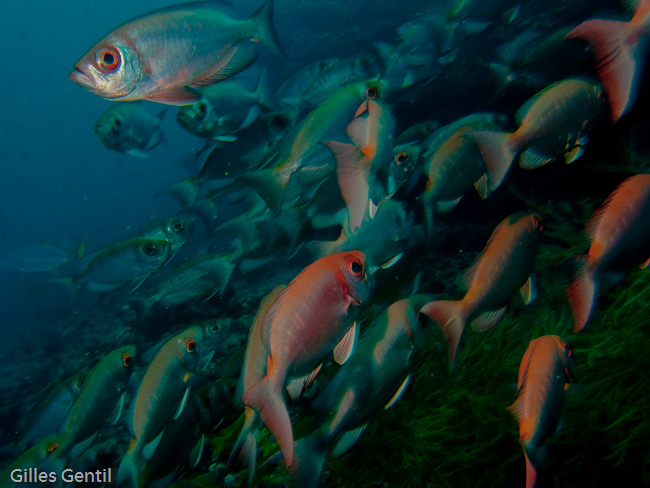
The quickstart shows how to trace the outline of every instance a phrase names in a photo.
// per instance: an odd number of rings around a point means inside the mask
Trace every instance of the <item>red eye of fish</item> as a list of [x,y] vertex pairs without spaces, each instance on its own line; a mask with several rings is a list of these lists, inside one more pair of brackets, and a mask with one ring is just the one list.
[[111,72],[118,68],[121,62],[121,57],[119,52],[115,48],[111,48],[101,47],[96,52],[96,63],[99,68],[102,72]]
[[376,98],[378,94],[376,88],[372,87],[368,87],[366,90],[365,95],[366,99],[374,99]]
[[398,166],[407,161],[407,154],[404,152],[401,152],[395,156],[395,161]]
[[57,442],[53,442],[48,445],[47,452],[50,454],[54,452],[59,446],[60,444]]
[[192,339],[186,339],[185,344],[186,342],[186,348],[188,352],[192,353],[196,351],[196,345],[194,340]]
[[132,361],[132,360],[131,356],[127,353],[123,353],[122,356],[123,365],[126,367],[128,367],[131,365]]
[[349,257],[347,263],[347,268],[350,273],[353,277],[360,278],[362,277],[364,272],[363,265],[357,258],[353,257]]

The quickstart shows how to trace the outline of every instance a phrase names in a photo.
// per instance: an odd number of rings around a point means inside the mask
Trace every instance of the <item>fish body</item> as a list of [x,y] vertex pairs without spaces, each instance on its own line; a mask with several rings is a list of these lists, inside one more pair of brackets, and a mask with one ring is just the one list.
[[267,85],[265,72],[262,72],[254,92],[247,88],[237,81],[230,80],[203,88],[201,92],[202,100],[180,108],[177,115],[177,120],[180,125],[192,133],[200,137],[217,141],[225,141],[236,140],[238,132],[254,123],[260,116],[263,110],[271,110],[276,108],[276,103]]
[[372,206],[376,206],[386,193],[378,177],[382,170],[387,171],[392,150],[392,140],[395,122],[390,109],[384,104],[372,99],[363,102],[357,110],[354,119],[347,125],[346,132],[354,144],[349,144],[336,141],[324,141],[325,145],[331,150],[336,158],[338,180],[341,193],[348,209],[349,219],[349,228],[352,232],[359,226]]
[[61,444],[56,454],[59,457],[69,456],[75,446],[94,435],[111,415],[116,412],[115,422],[121,411],[125,400],[124,396],[129,378],[133,370],[135,354],[135,345],[126,345],[110,352],[99,361],[88,374],[61,430],[62,436]]
[[466,275],[467,292],[461,301],[435,301],[424,306],[421,312],[437,323],[447,338],[449,347],[450,369],[455,369],[457,351],[466,324],[481,317],[475,326],[480,329],[487,329],[497,323],[516,290],[521,290],[527,301],[531,301],[532,293],[529,275],[530,275],[542,228],[541,218],[537,214],[519,213],[510,216],[503,220],[492,233],[486,246]]
[[600,86],[578,79],[567,79],[551,85],[535,95],[524,104],[517,113],[518,129],[513,133],[490,131],[474,131],[470,135],[476,142],[489,172],[489,184],[492,189],[498,187],[515,159],[519,155],[519,166],[526,169],[533,169],[544,165],[562,155],[568,164],[580,156],[585,138],[600,112],[603,100]]
[[181,305],[199,297],[203,297],[207,300],[217,293],[224,293],[235,266],[231,257],[222,255],[210,254],[204,254],[180,265],[169,273],[153,290],[134,302],[138,310],[138,316],[142,318],[147,315],[153,305],[158,304],[165,308]]
[[133,238],[113,244],[99,252],[88,262],[84,270],[78,275],[68,279],[73,290],[83,286],[91,291],[100,292],[113,289],[130,282],[137,288],[149,275],[153,271],[161,266],[168,260],[170,255],[171,244],[168,240],[141,238]]
[[23,449],[31,447],[47,437],[57,433],[65,421],[81,389],[85,376],[81,374],[76,374],[59,383],[40,401],[33,407],[29,411],[19,423],[19,430],[23,433],[16,443]]
[[307,266],[278,296],[265,316],[262,328],[262,338],[268,356],[266,376],[245,392],[242,399],[245,405],[255,409],[269,431],[274,435],[282,451],[286,465],[291,466],[293,459],[293,439],[292,428],[283,395],[285,384],[289,378],[304,378],[305,383],[330,352],[341,342],[341,355],[345,356],[354,342],[354,322],[360,305],[368,296],[368,281],[364,254],[357,251],[349,251],[324,257]]
[[122,101],[146,100],[175,105],[183,105],[197,101],[201,97],[194,89],[221,81],[248,67],[257,57],[256,48],[249,41],[259,41],[277,53],[281,51],[271,20],[273,0],[269,0],[247,20],[236,20],[232,6],[222,2],[193,2],[156,10],[126,23],[112,32],[99,42],[76,64],[70,79],[92,93],[107,99]]
[[148,151],[152,150],[165,140],[160,124],[164,115],[164,111],[155,116],[150,114],[140,103],[124,103],[111,105],[97,120],[94,127],[94,133],[105,148],[137,157],[149,158]]
[[[262,339],[262,333],[263,319],[278,295],[287,287],[283,285],[278,285],[269,294],[264,297],[255,316],[249,333],[241,375],[235,395],[236,400],[241,401],[243,394],[262,379],[267,373],[267,359],[268,353],[265,348]],[[244,462],[248,469],[248,481],[250,486],[255,473],[257,457],[257,442],[255,431],[261,423],[256,411],[248,406],[244,406],[245,418],[242,428],[233,448],[228,463],[229,467],[233,462],[235,457],[239,456]]]
[[330,452],[340,455],[354,444],[370,421],[375,417],[382,407],[390,408],[404,392],[415,353],[426,344],[426,333],[418,318],[418,310],[432,299],[425,295],[417,295],[393,303],[379,316],[364,335],[349,360],[341,366],[334,377],[312,403],[312,408],[325,420],[315,433],[296,442],[294,460],[290,470],[300,487],[318,487],[322,469]]
[[507,409],[519,423],[520,441],[526,460],[526,488],[536,487],[537,471],[543,462],[543,446],[547,438],[555,432],[558,426],[565,387],[572,379],[571,352],[567,345],[557,335],[546,335],[531,341],[522,359],[519,371],[517,398]]
[[650,29],[650,1],[644,0],[635,3],[636,9],[632,19],[628,22],[598,19],[594,19],[583,22],[566,35],[566,39],[575,38],[581,38],[587,41],[593,50],[593,54],[597,63],[597,74],[602,84],[609,103],[612,122],[616,122],[626,111],[636,98],[645,54],[645,46]]
[[646,266],[649,258],[648,245],[650,241],[650,220],[647,215],[650,208],[650,174],[638,174],[627,179],[618,186],[591,218],[586,226],[591,240],[591,244],[587,256],[582,259],[582,263],[576,277],[567,290],[568,296],[574,319],[574,332],[579,332],[586,326],[591,314],[599,286],[610,272],[626,271],[635,264]]
[[53,271],[59,268],[68,261],[81,257],[84,246],[82,241],[76,252],[72,252],[59,246],[46,243],[25,246],[7,251],[0,256],[0,267],[7,269],[24,272],[44,272]]
[[138,478],[144,468],[144,460],[141,453],[144,447],[160,435],[169,421],[181,414],[189,398],[192,377],[209,363],[220,340],[221,327],[214,320],[202,324],[190,327],[173,336],[158,351],[147,368],[135,397],[129,421],[133,436],[130,448],[124,456],[118,471],[118,482],[138,486]]
[[334,158],[326,147],[319,143],[324,141],[335,140],[345,137],[346,126],[354,116],[360,104],[365,100],[380,96],[383,89],[381,83],[372,81],[352,83],[339,89],[313,110],[290,132],[279,143],[279,160],[270,168],[246,174],[241,177],[244,182],[252,186],[261,196],[275,215],[279,214],[285,201],[287,190],[291,182],[293,191],[299,196],[309,187],[322,181],[335,171],[336,164]]

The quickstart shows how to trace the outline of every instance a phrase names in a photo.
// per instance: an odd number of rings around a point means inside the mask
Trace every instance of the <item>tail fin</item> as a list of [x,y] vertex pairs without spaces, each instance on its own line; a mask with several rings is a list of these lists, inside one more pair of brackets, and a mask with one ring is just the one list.
[[632,32],[631,23],[627,22],[594,19],[582,23],[567,34],[564,38],[581,38],[587,41],[592,47],[597,65],[598,76],[608,97],[613,122],[617,121],[625,111],[636,92],[636,87],[634,77],[637,70],[637,60],[635,56],[638,44],[638,40],[630,42]]
[[486,165],[489,175],[487,194],[499,187],[505,177],[517,154],[517,150],[513,145],[511,141],[512,133],[489,131],[473,131],[464,136],[473,139],[476,143],[482,158]]
[[138,488],[138,479],[143,471],[145,466],[144,458],[142,458],[141,451],[135,439],[131,439],[131,444],[128,450],[125,454],[119,466],[118,471],[117,480],[119,485],[124,485],[129,484],[134,488]]
[[143,320],[147,316],[155,302],[155,300],[145,297],[134,297],[128,299],[128,305],[136,314],[138,320]]
[[226,467],[225,472],[229,472],[235,458],[238,457],[244,462],[248,470],[248,485],[250,486],[255,475],[257,459],[257,444],[256,437],[254,432],[258,417],[254,410],[246,406],[245,415],[245,422],[232,450]]
[[273,4],[273,0],[268,0],[251,16],[250,21],[255,24],[254,31],[256,35],[256,41],[258,41],[282,58],[284,58],[283,50],[279,41],[277,33],[272,20]]
[[169,194],[177,199],[177,200],[184,209],[190,208],[196,199],[201,187],[200,181],[195,178],[190,178],[172,185],[160,191],[157,196],[164,194]]
[[285,194],[291,174],[285,171],[279,172],[272,169],[263,169],[244,174],[239,178],[244,182],[249,185],[262,197],[274,216],[277,216],[281,212]]
[[317,432],[296,442],[294,449],[294,462],[291,467],[290,471],[297,485],[303,488],[315,488],[319,486],[321,476],[327,457],[327,444],[322,441],[322,436]]
[[586,325],[590,317],[595,299],[596,291],[596,286],[594,272],[589,269],[586,257],[583,257],[584,262],[581,267],[576,278],[567,289],[567,294],[574,319],[574,333],[580,332]]
[[256,410],[264,424],[274,437],[278,443],[284,457],[287,469],[292,465],[293,459],[293,445],[294,445],[292,428],[286,405],[282,396],[282,385],[272,381],[271,377],[267,375],[247,391],[245,393],[242,399],[244,404]]
[[457,353],[461,343],[462,336],[466,323],[466,318],[462,308],[462,301],[434,301],[423,306],[420,310],[421,313],[427,316],[437,324],[446,337],[448,342],[449,361],[450,373],[455,370],[457,362]]
[[535,488],[537,483],[537,469],[535,465],[531,461],[525,448],[524,447],[524,452],[526,467],[526,485],[525,483],[526,488]]

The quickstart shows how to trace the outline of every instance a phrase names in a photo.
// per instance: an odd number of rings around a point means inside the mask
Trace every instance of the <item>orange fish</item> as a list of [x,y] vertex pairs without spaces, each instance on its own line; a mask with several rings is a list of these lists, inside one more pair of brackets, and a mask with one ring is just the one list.
[[580,332],[586,325],[590,317],[599,283],[605,278],[610,282],[619,280],[630,267],[641,262],[644,269],[650,264],[649,254],[650,238],[650,220],[647,215],[650,210],[650,174],[640,174],[628,178],[619,185],[590,219],[586,226],[591,239],[591,245],[587,255],[581,257],[583,262],[573,283],[568,287],[567,292],[574,319],[574,332]]
[[438,324],[448,340],[450,368],[453,372],[456,361],[456,355],[466,324],[474,320],[474,329],[486,330],[496,324],[502,316],[513,294],[519,289],[527,304],[534,299],[530,275],[542,225],[541,217],[537,214],[525,213],[516,213],[504,219],[493,232],[485,248],[474,264],[467,272],[465,276],[468,291],[461,301],[435,301],[424,306],[420,312],[426,315]]
[[597,64],[597,73],[609,101],[612,122],[616,122],[624,113],[636,96],[641,71],[640,67],[646,53],[640,47],[641,42],[650,32],[650,0],[635,2],[637,8],[630,22],[596,19],[585,21],[567,34],[565,38],[581,38],[587,41],[592,48]]
[[535,488],[537,478],[537,471],[542,464],[545,440],[556,431],[565,387],[572,379],[570,356],[571,352],[567,345],[556,335],[546,335],[530,341],[528,348],[521,361],[518,379],[518,388],[516,400],[507,409],[519,423],[520,436],[519,441],[523,449],[526,461],[526,488]]
[[[261,331],[264,317],[277,297],[287,286],[279,285],[272,290],[262,301],[252,324],[246,349],[242,371],[235,397],[241,399],[244,392],[253,386],[266,375],[267,354],[263,344]],[[255,472],[257,457],[257,442],[254,431],[259,427],[259,418],[254,410],[246,405],[244,424],[231,453],[228,463],[229,467],[238,455],[247,464],[248,472],[248,485],[252,483]],[[225,471],[229,472],[228,466]]]
[[277,440],[287,467],[293,463],[293,432],[283,393],[287,379],[294,379],[287,388],[293,398],[299,396],[303,388],[314,378],[328,354],[334,350],[335,361],[342,363],[348,358],[354,345],[357,330],[355,320],[360,305],[369,296],[369,286],[364,254],[358,251],[348,251],[323,257],[305,268],[276,299],[264,318],[261,331],[263,344],[268,352],[266,376],[245,392],[242,399],[244,404],[256,410],[265,425]]

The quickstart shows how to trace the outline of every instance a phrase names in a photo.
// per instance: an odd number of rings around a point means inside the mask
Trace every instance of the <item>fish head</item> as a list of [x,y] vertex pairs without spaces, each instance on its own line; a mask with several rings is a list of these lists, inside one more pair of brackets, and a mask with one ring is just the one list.
[[228,333],[228,329],[223,327],[220,323],[214,320],[208,320],[188,328],[180,334],[176,336],[176,345],[179,349],[179,356],[188,371],[196,372],[205,369],[212,358],[218,345],[222,342]]
[[128,129],[127,124],[121,113],[117,110],[112,110],[115,106],[103,113],[96,122],[94,128],[94,133],[105,148],[112,150],[120,150],[126,141]]
[[177,121],[183,128],[196,135],[202,137],[210,137],[213,129],[218,122],[214,107],[207,98],[202,99],[189,105],[182,106],[177,113]]
[[175,216],[167,221],[164,230],[166,240],[170,241],[175,248],[182,246],[189,238],[193,230],[193,227],[196,220],[195,216]]
[[199,345],[199,351],[198,372],[206,368],[217,350],[227,337],[229,332],[228,326],[214,319],[202,322],[202,339]]
[[133,345],[126,345],[112,352],[114,355],[113,366],[118,373],[118,376],[125,378],[129,377],[134,369],[135,361],[136,347]]
[[559,356],[562,363],[564,367],[564,379],[563,377],[565,383],[570,383],[575,381],[575,373],[573,364],[572,351],[569,345],[568,345],[557,336],[552,336],[556,344]]
[[347,297],[353,305],[359,305],[367,299],[370,293],[369,281],[368,279],[369,271],[366,264],[366,258],[364,253],[360,251],[349,251],[338,254],[341,264],[341,270],[338,277],[345,290]]
[[414,144],[397,151],[394,157],[390,164],[388,175],[388,182],[387,187],[389,195],[393,194],[407,182],[414,173],[417,166],[420,153],[420,148],[418,144]]
[[162,239],[148,239],[136,239],[135,242],[138,264],[144,269],[156,269],[164,264],[169,258],[171,254],[172,243],[168,240]]
[[76,83],[88,91],[106,99],[126,99],[136,88],[143,77],[144,69],[137,52],[129,43],[122,39],[109,36],[95,46],[82,58],[75,64],[74,69],[69,76],[70,80]]

